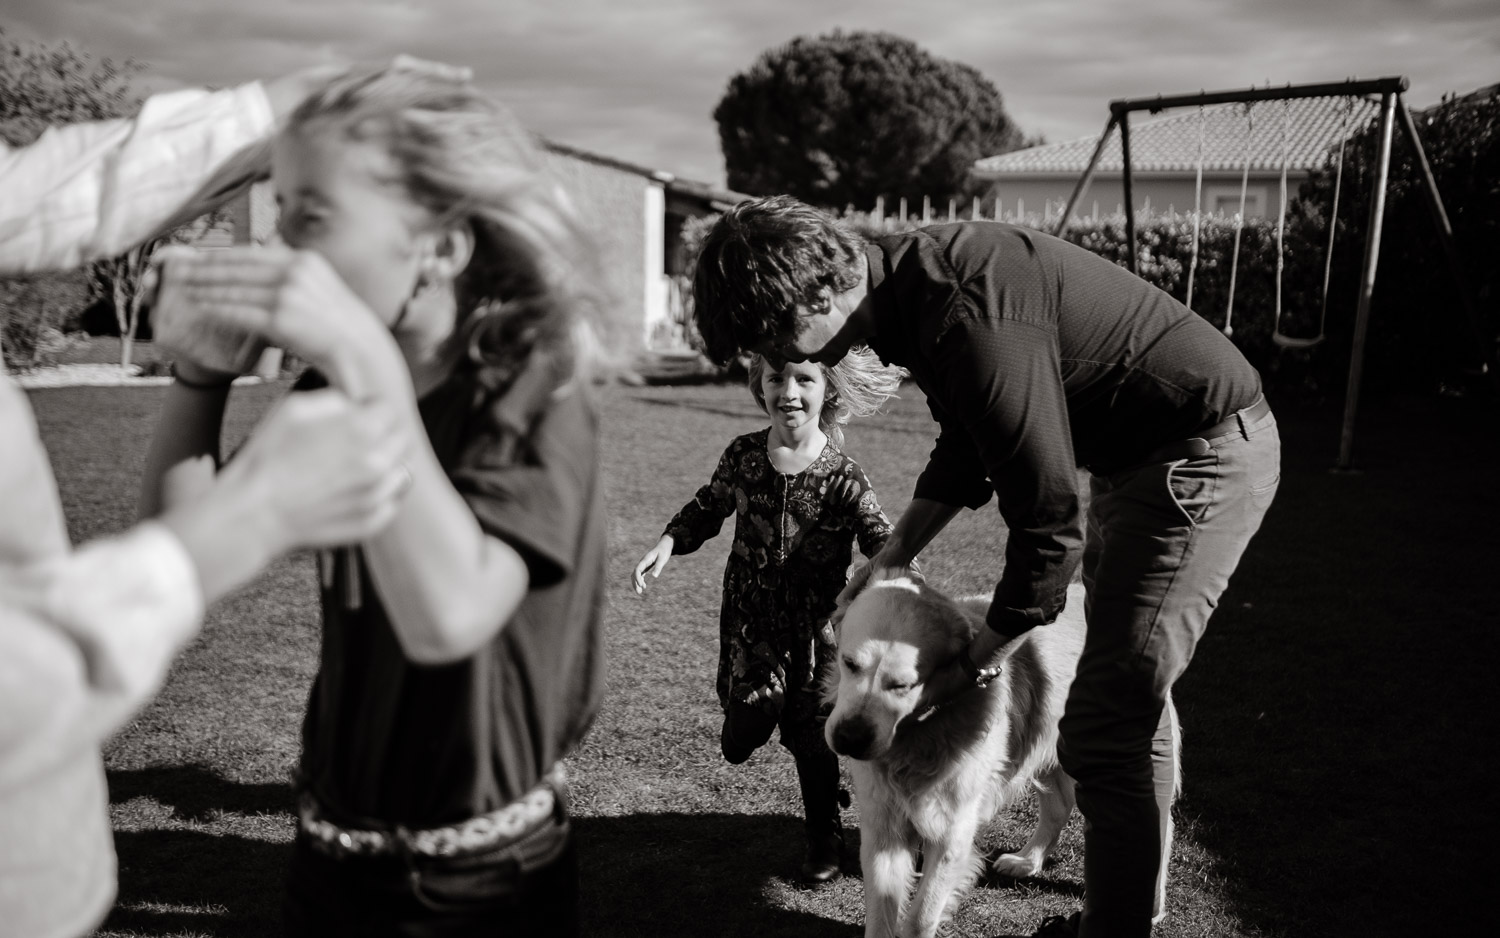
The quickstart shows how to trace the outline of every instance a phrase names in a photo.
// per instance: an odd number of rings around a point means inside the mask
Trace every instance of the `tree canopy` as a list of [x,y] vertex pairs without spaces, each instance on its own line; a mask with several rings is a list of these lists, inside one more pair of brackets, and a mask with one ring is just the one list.
[[79,52],[65,42],[54,45],[13,40],[0,27],[0,138],[13,147],[32,142],[50,125],[111,118],[131,113],[139,103],[130,86],[131,77],[142,68],[131,59],[119,64],[107,58],[96,61],[89,55]]
[[1023,136],[1005,112],[1000,93],[991,82],[970,66],[934,57],[909,40],[883,32],[837,32],[815,39],[800,37],[763,53],[750,69],[733,77],[714,111],[731,188],[751,194],[788,193],[816,205],[868,207],[876,197],[965,196],[972,191],[967,172],[975,160],[1023,146]]

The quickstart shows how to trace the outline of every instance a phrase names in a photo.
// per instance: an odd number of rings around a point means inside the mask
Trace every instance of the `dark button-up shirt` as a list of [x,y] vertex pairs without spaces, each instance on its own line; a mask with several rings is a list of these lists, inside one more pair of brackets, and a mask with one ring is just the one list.
[[1254,402],[1262,392],[1258,373],[1216,328],[1159,289],[1096,254],[1033,230],[990,221],[938,225],[875,240],[868,248],[875,335],[870,344],[886,363],[906,367],[925,393],[941,432],[913,494],[947,504],[978,508],[994,493],[1009,531],[1005,565],[988,619],[992,628],[1009,635],[1053,620],[1065,604],[1066,589],[1081,555],[1082,529],[1076,466],[1104,475],[1139,462],[1160,445],[1188,437]]

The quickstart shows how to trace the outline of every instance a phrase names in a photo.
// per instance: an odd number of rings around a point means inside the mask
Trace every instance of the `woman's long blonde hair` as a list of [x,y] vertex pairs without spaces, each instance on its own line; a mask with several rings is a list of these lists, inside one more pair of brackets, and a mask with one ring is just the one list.
[[[820,364],[827,386],[823,406],[818,418],[820,427],[839,449],[843,446],[843,428],[852,417],[873,416],[888,399],[895,396],[905,375],[901,369],[883,365],[877,355],[866,346],[855,346],[835,365]],[[761,382],[772,363],[761,354],[752,354],[747,365],[747,383],[755,400],[762,410],[769,413]]]
[[465,82],[423,70],[388,68],[345,74],[305,100],[290,117],[287,132],[332,129],[352,140],[381,143],[394,161],[399,177],[394,181],[441,225],[467,221],[474,235],[474,255],[454,283],[458,322],[453,338],[463,367],[471,368],[487,391],[504,389],[533,355],[552,356],[559,383],[594,374],[602,363],[605,294],[596,248],[579,223],[563,190],[546,174],[534,139],[505,107]]

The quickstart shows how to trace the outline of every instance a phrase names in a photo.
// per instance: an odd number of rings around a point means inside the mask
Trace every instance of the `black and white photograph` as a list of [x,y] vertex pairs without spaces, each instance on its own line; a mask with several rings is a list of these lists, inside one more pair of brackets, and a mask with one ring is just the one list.
[[1486,0],[731,2],[689,0],[6,0],[0,27],[0,938],[1367,938],[1500,933],[1490,862],[1499,839],[1500,486],[1500,7]]

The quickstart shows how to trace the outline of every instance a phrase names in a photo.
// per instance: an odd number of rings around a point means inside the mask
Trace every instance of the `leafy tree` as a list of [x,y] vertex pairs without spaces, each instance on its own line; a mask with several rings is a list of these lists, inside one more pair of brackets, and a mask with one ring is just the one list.
[[[1415,154],[1400,129],[1395,128],[1365,363],[1366,384],[1376,389],[1405,388],[1461,390],[1481,384],[1472,373],[1481,365],[1484,352],[1500,347],[1500,315],[1495,299],[1500,293],[1500,269],[1493,260],[1500,248],[1500,86],[1491,86],[1464,96],[1452,96],[1412,116],[1454,231],[1468,303],[1451,277],[1429,208]],[[1351,135],[1345,155],[1329,301],[1329,331],[1343,363],[1347,362],[1377,164],[1378,120]],[[1310,178],[1300,193],[1303,210],[1318,219],[1321,230],[1312,249],[1321,264],[1338,151],[1334,148],[1324,169]],[[1479,322],[1471,322],[1465,314],[1466,305],[1478,312]]]
[[0,27],[0,138],[13,147],[31,143],[50,125],[111,118],[131,113],[140,102],[130,89],[131,77],[143,67],[131,59],[119,64],[107,58],[95,62],[89,54],[79,52],[65,42],[56,45],[12,40]]
[[838,31],[816,39],[801,37],[765,52],[750,69],[733,77],[715,112],[731,188],[753,194],[789,193],[813,204],[838,208],[851,204],[866,206],[876,198],[966,197],[972,191],[967,171],[976,159],[1018,148],[1024,137],[1006,113],[998,90],[973,67],[933,57],[909,40],[885,33]]
[[[10,147],[31,144],[51,125],[118,117],[132,112],[140,103],[131,90],[130,79],[142,67],[133,61],[116,63],[109,59],[96,60],[65,43],[53,44],[15,41],[0,28],[0,140]],[[44,334],[57,327],[68,314],[49,298],[76,297],[87,287],[90,278],[84,272],[46,273],[0,281],[6,357],[13,365],[30,365],[45,343]],[[139,303],[126,315],[138,319]],[[121,346],[128,364],[129,344]]]

